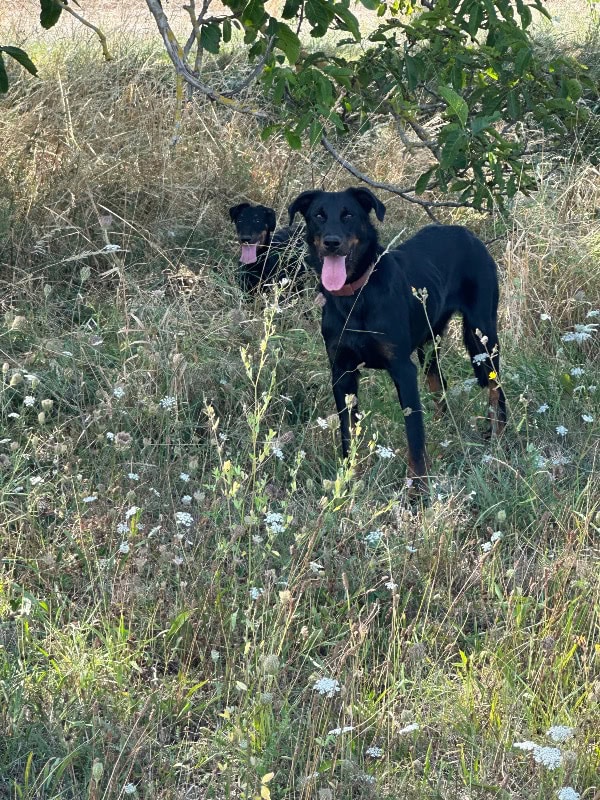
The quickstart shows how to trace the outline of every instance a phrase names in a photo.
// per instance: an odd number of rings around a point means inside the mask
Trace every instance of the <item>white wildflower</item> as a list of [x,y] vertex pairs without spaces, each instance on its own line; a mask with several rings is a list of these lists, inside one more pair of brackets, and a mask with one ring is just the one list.
[[320,428],[324,429],[328,429],[328,425],[327,420],[321,417],[317,417],[317,424]]
[[127,510],[126,515],[126,519],[129,519],[137,514],[140,510],[137,506],[133,505]]
[[189,495],[184,495],[181,497],[181,501],[182,505],[186,506],[190,506],[192,502],[192,497]]
[[555,428],[556,432],[559,436],[564,437],[568,434],[568,430],[565,426],[561,425],[560,425]]
[[369,532],[364,538],[364,541],[371,546],[375,546],[379,543],[383,536],[383,531],[379,530]]
[[485,453],[482,455],[481,462],[483,464],[487,464],[491,463],[494,459],[493,455],[489,453]]
[[119,522],[116,529],[117,533],[124,534],[129,532],[129,524],[125,522]]
[[35,397],[28,395],[26,396],[25,396],[23,401],[23,405],[27,407],[31,407],[35,405]]
[[313,684],[313,689],[317,691],[320,695],[325,695],[330,698],[333,698],[335,694],[339,693],[341,689],[339,682],[335,678],[321,677]]
[[250,596],[252,600],[258,600],[264,593],[264,588],[255,587],[251,587],[249,591]]
[[487,353],[477,353],[472,359],[473,363],[477,365],[479,365],[483,363],[487,360],[488,356]]
[[87,496],[82,499],[83,504],[84,503],[89,504],[94,502],[98,499],[97,496]]
[[541,414],[545,413],[549,410],[549,406],[547,403],[543,403],[545,404],[540,405],[536,411],[536,413]]
[[190,478],[190,476],[188,473],[182,472],[181,472],[179,476],[180,480],[183,482],[189,482]]
[[276,534],[283,533],[286,529],[283,514],[276,512],[267,512],[265,515],[265,524],[267,528],[271,533]]
[[380,445],[376,445],[376,453],[380,458],[385,459],[389,459],[393,458],[395,454],[393,450],[387,447]]
[[211,658],[214,663],[218,662],[220,658],[220,654],[218,650],[212,648],[211,653]]
[[566,333],[560,339],[565,342],[571,342],[573,341],[580,344],[590,339],[594,333],[596,333],[598,326],[597,324],[576,324],[574,327],[574,331]]
[[541,313],[540,316],[540,320],[545,321],[550,321],[551,319],[551,315],[547,313]]
[[138,473],[130,472],[128,474],[128,478],[133,481],[139,481],[139,475]]
[[30,482],[31,486],[35,486],[40,484],[43,483],[44,479],[42,477],[38,476],[34,476],[30,478]]
[[188,528],[193,524],[194,520],[192,516],[187,512],[176,512],[175,516],[176,524],[184,526]]
[[183,563],[184,559],[183,558],[179,556],[175,556],[173,559],[173,564],[177,566],[179,566]]
[[137,793],[137,788],[135,784],[131,783],[127,783],[124,787],[123,789],[123,793],[127,795],[132,795]]
[[383,749],[379,747],[375,746],[369,746],[365,751],[366,754],[374,758],[383,758]]
[[444,448],[446,448],[451,444],[451,440],[447,439],[441,442],[440,441],[440,446]]
[[581,795],[571,787],[562,787],[557,793],[558,800],[580,800]]
[[338,727],[328,731],[328,735],[339,736],[354,730],[354,726],[345,726],[343,727]]
[[257,545],[259,545],[265,540],[259,535],[253,535],[252,537],[252,541]]
[[176,403],[176,397],[172,396],[164,396],[159,402],[159,406],[165,410],[170,410],[175,407]]
[[273,455],[280,460],[284,461],[284,455],[282,450],[281,447],[275,445],[271,445],[271,450]]
[[579,377],[585,374],[585,370],[583,368],[579,367],[575,367],[570,370],[570,375],[573,377]]
[[560,749],[552,747],[540,746],[536,746],[533,751],[533,757],[537,764],[541,764],[551,770],[559,768],[562,763],[562,753]]
[[490,542],[486,542],[482,544],[481,547],[484,553],[487,552],[489,552],[492,548],[492,543]]
[[582,420],[586,423],[592,423],[594,420],[594,416],[586,413],[582,414]]
[[413,554],[417,552],[417,548],[414,547],[410,545],[407,545],[406,544],[405,549],[408,553]]
[[524,741],[522,742],[517,742],[513,743],[513,747],[526,751],[532,751],[538,746],[534,742],[530,741]]
[[562,743],[573,737],[574,731],[572,727],[561,725],[556,726],[551,726],[546,733],[547,736],[555,742]]
[[112,440],[115,438],[115,434],[112,432],[108,431],[105,435],[108,440]]
[[117,399],[122,399],[125,395],[125,389],[121,386],[116,386],[113,390],[113,396]]
[[323,565],[317,562],[313,561],[309,562],[309,567],[312,573],[319,573],[323,571],[324,569]]
[[126,541],[122,541],[119,547],[119,553],[124,554],[128,554],[130,550],[130,547],[128,542]]
[[600,310],[598,309],[593,309],[595,310],[591,310],[586,314],[586,318],[594,318],[600,316]]
[[9,418],[16,419],[20,419],[20,414],[19,414],[15,412],[11,412],[7,414],[8,419]]
[[399,734],[402,735],[410,733],[419,730],[420,728],[419,724],[415,723],[411,723],[398,731]]
[[387,582],[386,581],[385,586],[388,590],[393,591],[397,588],[397,584],[392,580],[391,580]]

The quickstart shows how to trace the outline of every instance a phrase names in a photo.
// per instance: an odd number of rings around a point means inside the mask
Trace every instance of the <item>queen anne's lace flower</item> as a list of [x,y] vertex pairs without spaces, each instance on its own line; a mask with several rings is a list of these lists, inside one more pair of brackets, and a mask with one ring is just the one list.
[[383,754],[382,748],[375,746],[369,746],[365,751],[366,754],[374,758],[382,758]]
[[546,734],[553,742],[562,743],[573,737],[574,730],[572,727],[561,725],[557,725],[549,728]]
[[571,787],[562,787],[557,793],[558,800],[580,800],[581,795]]
[[562,763],[562,753],[560,749],[552,747],[540,746],[536,746],[533,750],[533,757],[536,762],[551,770],[557,769]]
[[313,689],[322,695],[332,698],[342,690],[337,679],[326,677],[321,677],[313,684]]

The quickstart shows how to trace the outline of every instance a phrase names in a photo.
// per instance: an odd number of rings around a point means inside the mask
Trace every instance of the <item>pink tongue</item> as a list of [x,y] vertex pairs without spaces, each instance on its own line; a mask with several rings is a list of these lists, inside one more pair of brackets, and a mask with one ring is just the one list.
[[242,244],[241,249],[242,249],[241,254],[240,260],[242,264],[251,264],[257,261],[257,244]]
[[327,290],[334,291],[340,289],[345,284],[346,280],[345,256],[325,256],[322,270],[321,279],[323,285]]

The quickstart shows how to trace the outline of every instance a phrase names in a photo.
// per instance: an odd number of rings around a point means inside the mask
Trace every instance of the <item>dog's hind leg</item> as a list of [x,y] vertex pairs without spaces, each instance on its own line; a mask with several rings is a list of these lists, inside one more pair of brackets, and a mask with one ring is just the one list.
[[435,417],[441,417],[447,410],[447,404],[444,395],[447,385],[439,364],[437,351],[434,345],[433,351],[428,358],[422,345],[417,351],[419,361],[424,370],[428,388],[430,392],[434,395],[435,407]]
[[500,365],[499,344],[497,335],[496,326],[492,321],[484,322],[479,324],[465,315],[463,319],[463,340],[471,358],[474,373],[480,386],[489,390],[489,408],[488,419],[490,423],[490,433],[495,436],[500,434],[506,425],[506,399],[500,384]]

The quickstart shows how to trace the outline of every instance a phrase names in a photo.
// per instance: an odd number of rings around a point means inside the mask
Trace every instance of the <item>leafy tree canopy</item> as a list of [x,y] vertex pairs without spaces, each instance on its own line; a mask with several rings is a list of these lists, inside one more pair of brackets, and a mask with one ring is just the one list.
[[[184,7],[190,18],[190,36],[183,46],[176,38],[160,0],[146,0],[179,77],[214,101],[263,120],[263,137],[281,131],[292,148],[300,148],[307,138],[313,145],[320,142],[357,177],[366,178],[337,154],[334,143],[338,136],[365,130],[386,120],[395,120],[399,137],[407,147],[427,149],[431,164],[410,187],[392,187],[374,182],[426,207],[457,204],[489,209],[534,186],[531,157],[536,150],[527,139],[533,127],[544,131],[544,148],[563,145],[566,139],[592,123],[598,126],[598,89],[582,64],[565,55],[546,60],[536,51],[530,33],[534,14],[549,16],[543,0],[359,0],[378,22],[365,33],[349,0],[286,0],[279,16],[271,14],[266,0],[222,0],[226,13],[211,13],[211,0],[188,0]],[[218,91],[202,81],[203,54],[218,55],[234,36],[242,37],[250,65],[248,76],[231,89]],[[64,9],[78,16],[64,0],[40,0],[40,23],[47,29],[56,23]],[[8,81],[2,57],[6,53],[35,75],[35,67],[23,51],[13,47],[0,47],[0,91],[7,91]],[[247,88],[258,79],[267,91],[268,107],[257,109],[248,104]],[[423,194],[434,188],[457,199],[437,204],[422,198]],[[107,56],[106,41],[99,30],[79,17],[100,35]],[[315,46],[305,46],[309,35]]]

